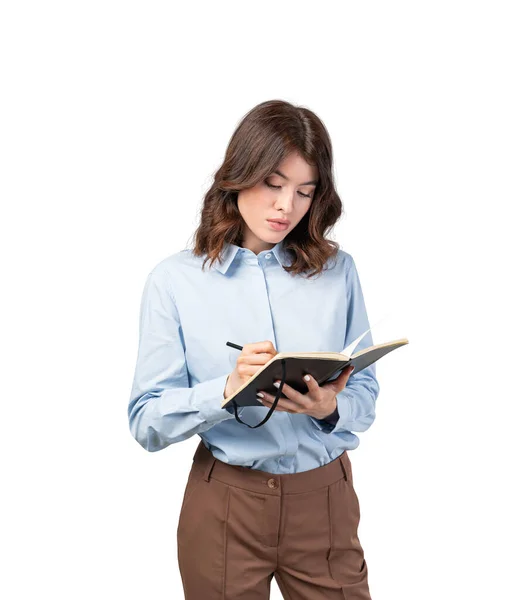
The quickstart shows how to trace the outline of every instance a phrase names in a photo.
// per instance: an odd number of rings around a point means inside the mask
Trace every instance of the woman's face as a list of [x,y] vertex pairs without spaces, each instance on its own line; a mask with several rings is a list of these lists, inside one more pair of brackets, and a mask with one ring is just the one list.
[[[238,193],[238,208],[246,225],[242,246],[251,250],[257,254],[264,250],[268,250],[285,238],[292,229],[299,223],[310,207],[318,177],[317,168],[311,166],[296,152],[287,157],[278,165],[277,169],[264,180],[251,188],[243,190]],[[289,221],[287,228],[279,228],[269,223],[270,219],[283,219]]]

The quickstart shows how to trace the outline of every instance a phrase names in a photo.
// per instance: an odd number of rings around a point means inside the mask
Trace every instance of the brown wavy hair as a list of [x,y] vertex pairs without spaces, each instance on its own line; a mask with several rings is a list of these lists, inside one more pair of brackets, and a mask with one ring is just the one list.
[[229,142],[223,163],[215,173],[214,180],[203,201],[200,223],[194,235],[195,243],[192,251],[195,256],[206,256],[202,270],[209,259],[211,265],[217,260],[221,260],[225,242],[241,245],[245,223],[237,206],[238,191],[254,186],[270,175],[290,153],[297,151],[308,164],[317,166],[319,180],[309,209],[293,230],[284,238],[283,247],[293,257],[290,266],[284,267],[287,272],[299,274],[311,271],[308,277],[321,273],[330,257],[337,254],[340,244],[325,238],[325,233],[329,232],[342,214],[342,203],[335,189],[332,167],[333,157],[331,141],[326,128],[320,119],[309,109],[280,100],[272,100],[260,103],[248,112],[239,123]]

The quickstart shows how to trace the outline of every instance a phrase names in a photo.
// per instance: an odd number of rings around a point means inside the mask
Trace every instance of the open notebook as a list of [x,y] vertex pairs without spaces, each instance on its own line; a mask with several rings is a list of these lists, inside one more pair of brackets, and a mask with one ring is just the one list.
[[405,338],[375,345],[365,348],[354,354],[353,350],[370,329],[368,329],[341,352],[312,352],[278,353],[257,372],[230,396],[223,400],[222,409],[234,406],[260,406],[257,397],[257,392],[264,390],[274,395],[286,398],[283,392],[272,385],[277,379],[303,394],[309,390],[302,378],[305,374],[309,373],[315,378],[319,385],[337,377],[342,369],[349,365],[354,365],[354,370],[350,377],[372,364],[390,352],[410,342]]

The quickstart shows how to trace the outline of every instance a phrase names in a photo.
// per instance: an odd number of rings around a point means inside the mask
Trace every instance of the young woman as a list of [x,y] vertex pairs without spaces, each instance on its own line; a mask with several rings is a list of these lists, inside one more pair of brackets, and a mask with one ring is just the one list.
[[[259,407],[220,408],[226,399],[278,352],[340,351],[369,327],[360,281],[352,256],[324,237],[341,216],[342,204],[333,184],[331,140],[321,120],[310,110],[282,101],[267,101],[253,108],[240,122],[229,143],[225,158],[204,201],[194,246],[163,259],[149,273],[142,296],[138,356],[128,411],[131,434],[147,451],[154,452],[198,434],[200,439],[186,486],[177,529],[178,561],[186,598],[193,600],[267,600],[274,575],[285,600],[369,599],[368,571],[358,533],[360,513],[347,451],[357,448],[360,440],[353,432],[365,431],[373,422],[379,389],[373,364],[350,378],[348,367],[335,379],[319,387],[313,377],[304,377],[308,391],[303,394],[285,384],[274,412],[260,427],[279,389],[264,390]],[[370,332],[358,344],[356,351],[373,344]],[[242,346],[241,352],[227,345],[228,341]]]

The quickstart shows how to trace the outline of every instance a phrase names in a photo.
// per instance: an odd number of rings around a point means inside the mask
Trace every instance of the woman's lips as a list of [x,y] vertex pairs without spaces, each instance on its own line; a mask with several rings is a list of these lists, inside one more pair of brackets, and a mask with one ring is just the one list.
[[285,223],[279,223],[281,222],[267,220],[267,222],[271,228],[277,231],[281,231],[286,230],[289,226],[289,224]]

